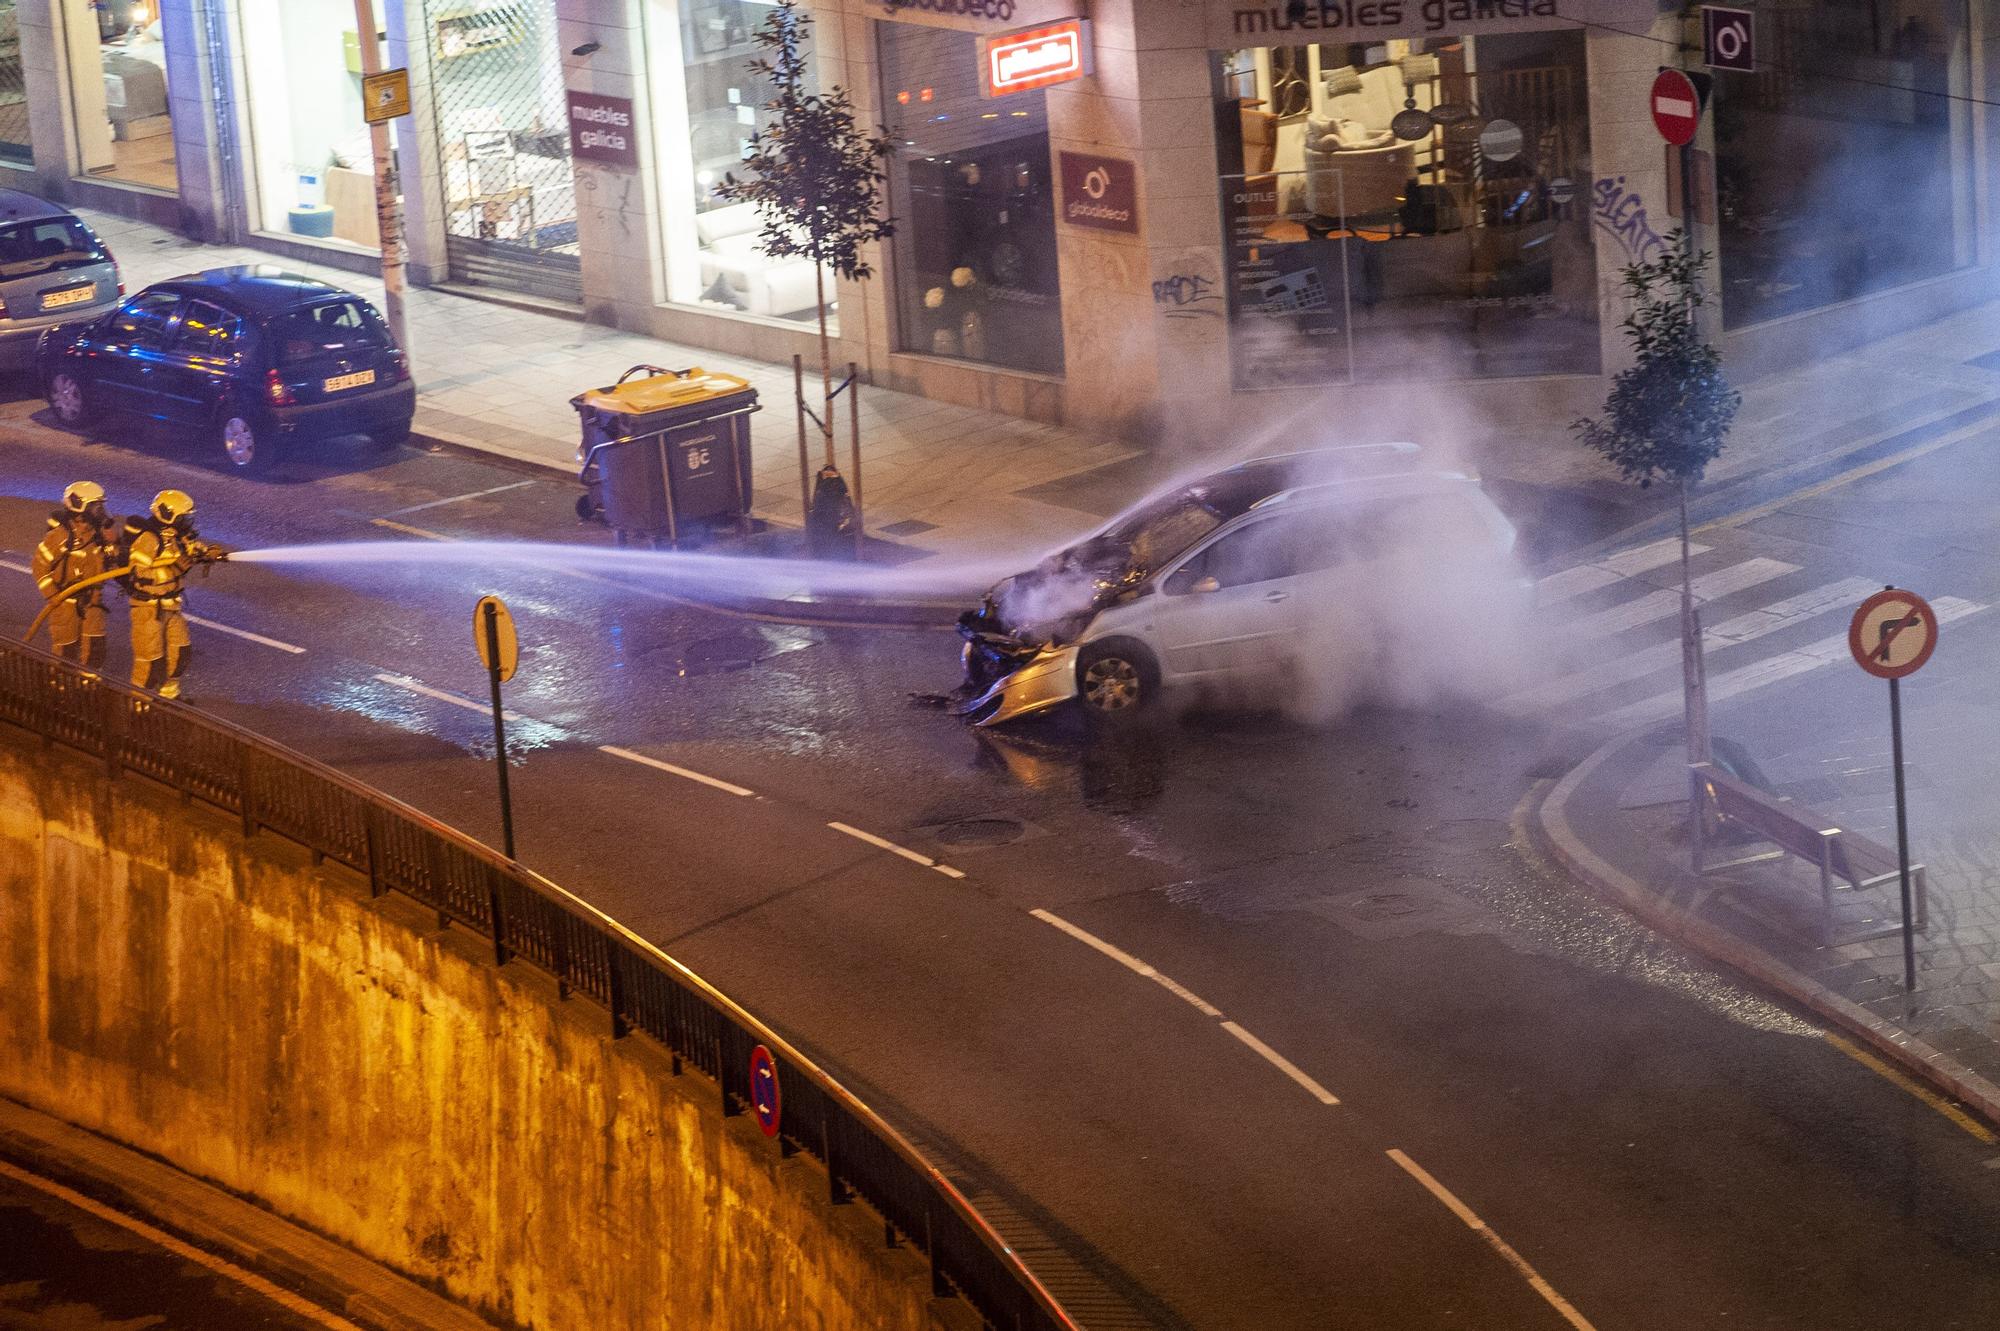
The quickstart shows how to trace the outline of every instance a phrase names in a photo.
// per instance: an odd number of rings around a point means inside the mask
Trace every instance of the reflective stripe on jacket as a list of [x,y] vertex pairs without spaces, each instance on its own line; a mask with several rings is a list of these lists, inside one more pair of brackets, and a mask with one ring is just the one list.
[[203,544],[173,527],[162,524],[146,523],[132,539],[129,550],[132,592],[135,597],[152,600],[171,600],[179,597]]
[[[49,519],[50,529],[35,549],[31,564],[38,588],[45,599],[55,599],[71,586],[107,571],[108,540],[102,529],[80,538],[66,515]],[[98,595],[96,588],[83,594],[89,598]]]

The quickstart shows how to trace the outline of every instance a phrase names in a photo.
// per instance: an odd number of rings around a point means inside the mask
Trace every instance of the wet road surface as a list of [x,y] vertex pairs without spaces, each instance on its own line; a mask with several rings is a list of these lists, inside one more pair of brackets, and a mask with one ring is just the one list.
[[[194,583],[191,702],[341,767],[473,835],[498,842],[489,717],[469,631],[478,595],[505,596],[521,629],[522,665],[507,692],[520,857],[667,948],[807,1049],[931,1151],[1093,1327],[1939,1327],[1987,1325],[2000,1284],[2000,1208],[1988,1146],[1834,1050],[1809,1025],[1653,939],[1543,869],[1513,828],[1524,801],[1589,744],[1545,718],[1470,707],[1366,712],[1317,728],[1256,716],[1201,716],[1107,741],[1058,716],[998,736],[971,732],[920,699],[955,683],[957,639],[943,632],[815,629],[756,623],[687,606],[672,586],[573,576],[558,563],[547,571],[235,564]],[[88,444],[41,426],[25,400],[1,409],[0,544],[21,564],[63,484],[89,475],[127,512],[168,484],[196,495],[203,534],[242,548],[327,541],[528,540],[606,544],[573,522],[569,484],[454,455],[326,449],[322,460],[265,482],[230,475],[159,440]],[[26,577],[0,578],[0,616],[24,625],[36,604]],[[851,834],[858,830],[946,866],[957,878]]]
[[80,1198],[66,1199],[28,1181],[12,1166],[0,1166],[0,1327],[7,1331],[301,1331],[354,1331],[353,1324],[231,1265],[144,1228],[140,1233]]

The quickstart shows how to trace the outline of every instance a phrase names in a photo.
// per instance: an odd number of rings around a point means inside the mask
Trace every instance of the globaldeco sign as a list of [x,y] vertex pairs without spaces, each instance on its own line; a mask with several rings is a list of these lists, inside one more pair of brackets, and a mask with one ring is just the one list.
[[1090,22],[1072,18],[1053,24],[980,38],[980,90],[982,97],[993,98],[1047,87],[1084,76],[1091,72]]

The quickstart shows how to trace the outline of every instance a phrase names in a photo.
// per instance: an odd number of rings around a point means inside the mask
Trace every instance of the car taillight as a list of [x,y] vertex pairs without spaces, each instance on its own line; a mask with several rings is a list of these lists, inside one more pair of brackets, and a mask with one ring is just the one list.
[[266,397],[271,405],[281,407],[293,405],[295,400],[290,388],[284,383],[276,369],[272,369],[267,372],[266,381]]
[[[99,242],[99,250],[103,257],[103,261],[112,265],[116,272],[117,264],[114,253],[108,247]],[[121,273],[116,283],[118,296],[122,298],[126,293],[126,286]]]
[[409,379],[411,374],[406,354],[398,348],[390,352],[389,363],[389,375],[391,382],[401,382]]

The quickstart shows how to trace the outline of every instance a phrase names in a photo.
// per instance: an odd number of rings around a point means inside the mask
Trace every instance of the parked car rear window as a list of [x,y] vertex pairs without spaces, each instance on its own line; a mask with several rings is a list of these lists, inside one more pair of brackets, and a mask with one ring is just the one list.
[[0,280],[36,276],[52,272],[110,262],[110,257],[96,238],[80,220],[69,216],[0,226]]
[[386,327],[372,309],[358,299],[318,305],[283,315],[272,322],[271,329],[280,365],[294,364],[324,355],[337,355],[354,350],[380,350],[390,344]]
[[244,337],[242,323],[236,316],[207,302],[190,300],[183,311],[174,342],[174,349],[191,355],[235,361],[242,355]]

